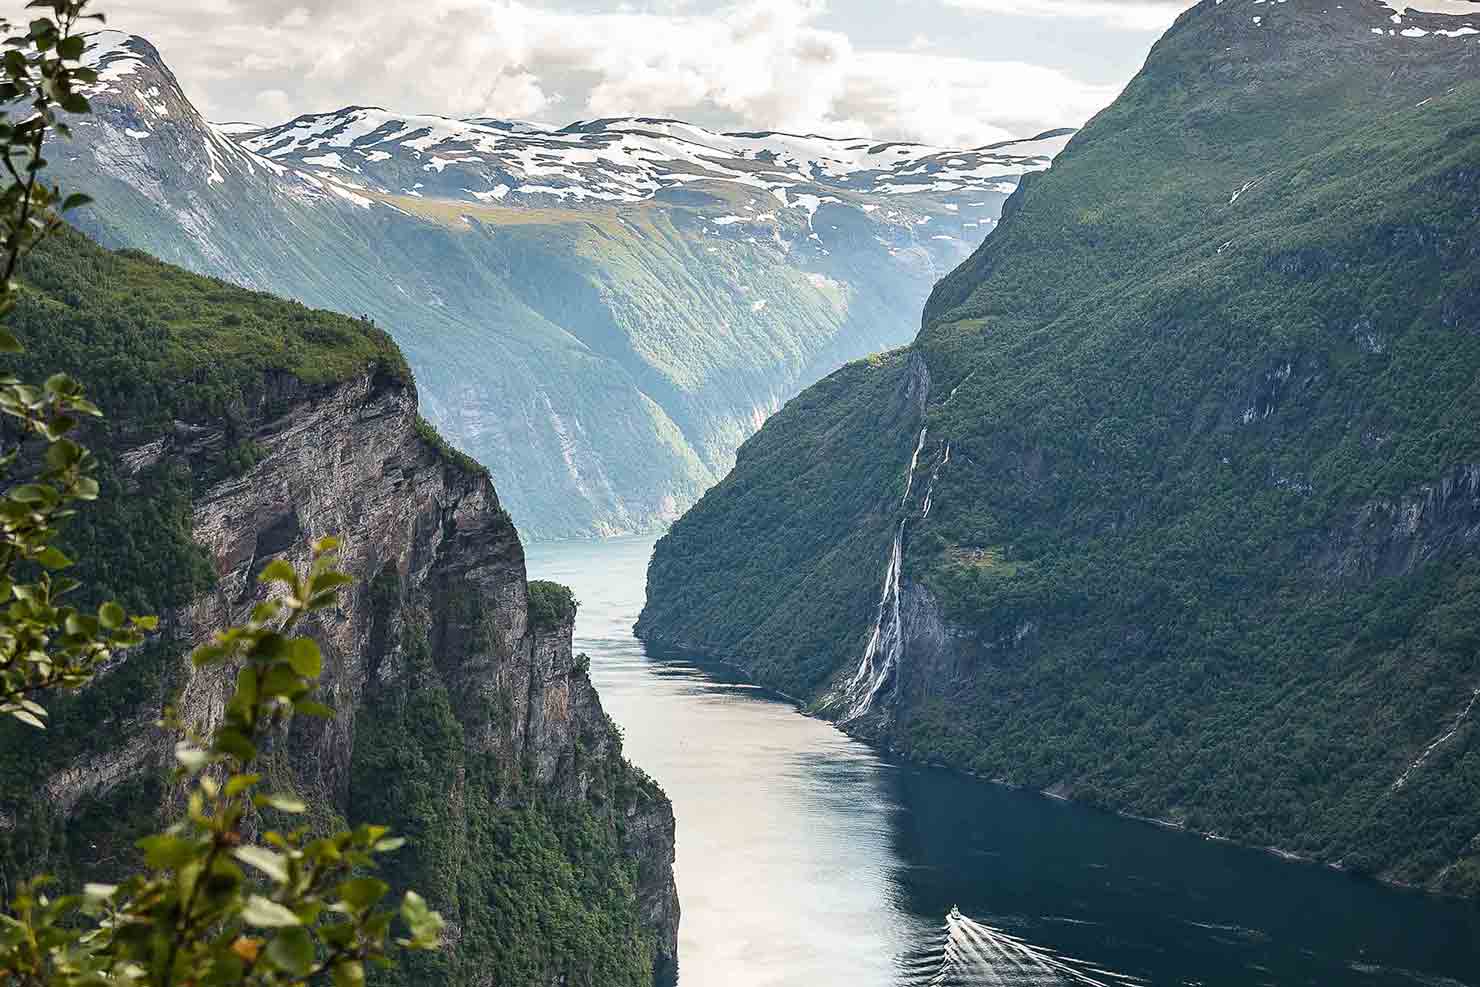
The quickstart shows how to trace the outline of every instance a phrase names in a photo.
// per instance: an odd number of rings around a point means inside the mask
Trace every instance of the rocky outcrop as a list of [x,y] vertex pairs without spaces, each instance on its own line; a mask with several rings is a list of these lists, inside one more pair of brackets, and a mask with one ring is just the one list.
[[[499,765],[504,776],[520,779],[485,799],[499,808],[532,801],[584,802],[622,833],[622,846],[637,868],[637,909],[654,945],[653,966],[660,972],[675,967],[678,908],[672,873],[674,826],[671,806],[652,785],[593,787],[593,764],[620,763],[620,742],[583,667],[572,654],[570,619],[551,627],[531,626],[522,544],[486,473],[447,450],[418,416],[415,390],[395,375],[368,370],[334,387],[314,387],[286,374],[270,375],[218,420],[176,423],[163,434],[131,435],[116,462],[137,486],[148,482],[144,469],[162,463],[184,468],[196,479],[192,531],[215,563],[216,587],[163,618],[182,684],[176,705],[185,720],[208,730],[219,718],[232,684],[230,669],[191,670],[185,654],[217,628],[242,621],[264,592],[255,579],[270,559],[306,565],[311,541],[332,534],[341,539],[340,566],[355,579],[335,607],[314,618],[308,630],[321,644],[326,662],[321,697],[338,712],[331,721],[297,721],[278,745],[291,752],[293,781],[301,792],[353,819],[351,764],[357,725],[368,692],[399,688],[412,624],[425,634],[436,671],[458,715],[468,755]],[[173,738],[149,726],[156,710],[140,710],[138,737],[118,752],[81,759],[53,775],[46,795],[65,812],[83,798],[103,799],[115,784],[167,764]],[[255,464],[239,475],[210,482],[221,449],[250,448]],[[507,708],[509,717],[483,715],[487,708]],[[468,800],[448,792],[458,807]]]
[[1318,565],[1324,573],[1347,582],[1363,582],[1378,578],[1404,575],[1446,553],[1473,550],[1480,541],[1480,464],[1470,463],[1454,467],[1432,481],[1399,497],[1374,500],[1353,513],[1344,525],[1331,534],[1319,551]]

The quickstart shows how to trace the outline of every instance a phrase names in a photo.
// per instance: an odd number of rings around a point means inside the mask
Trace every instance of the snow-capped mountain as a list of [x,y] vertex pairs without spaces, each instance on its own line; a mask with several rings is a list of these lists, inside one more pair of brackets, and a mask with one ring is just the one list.
[[425,408],[443,432],[494,471],[505,501],[528,535],[567,535],[651,529],[673,518],[728,469],[739,444],[797,390],[845,361],[908,342],[929,288],[987,236],[1022,174],[1046,167],[1071,134],[1061,130],[1020,142],[968,149],[772,133],[716,133],[677,121],[642,118],[588,121],[553,130],[521,122],[408,115],[358,106],[278,124],[206,122],[149,41],[102,31],[88,49],[100,79],[88,93],[96,113],[78,124],[79,141],[52,160],[68,183],[96,194],[83,226],[109,245],[138,247],[183,266],[317,305],[374,317],[396,337],[416,370]]
[[667,190],[716,181],[771,192],[782,206],[809,189],[882,196],[954,192],[974,188],[1010,192],[1021,173],[1044,168],[1068,139],[1069,131],[969,150],[775,133],[716,133],[671,119],[618,118],[576,123],[556,131],[497,121],[398,116],[377,108],[351,107],[332,113],[300,117],[289,123],[240,137],[244,146],[271,159],[318,172],[322,177],[385,194],[440,195],[448,198],[544,204],[569,201],[638,202]]

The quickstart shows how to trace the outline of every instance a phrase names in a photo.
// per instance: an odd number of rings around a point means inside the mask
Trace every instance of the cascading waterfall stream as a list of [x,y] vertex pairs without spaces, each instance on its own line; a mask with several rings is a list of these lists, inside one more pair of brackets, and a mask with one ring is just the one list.
[[1449,741],[1459,730],[1466,721],[1480,696],[1480,688],[1475,688],[1468,702],[1455,718],[1450,728],[1431,743],[1391,786],[1391,791],[1398,791],[1406,785],[1411,775],[1423,765],[1434,751]]
[[[878,696],[896,673],[903,653],[904,633],[901,617],[901,586],[904,537],[910,515],[906,512],[896,526],[871,635],[855,672],[845,687],[828,704],[843,706],[842,722],[847,723],[870,712]],[[908,506],[915,476],[928,434],[928,427],[922,427],[907,470],[905,491],[901,503],[902,510]],[[950,459],[950,445],[946,442],[943,454],[932,469],[919,516],[921,520],[928,518],[932,507],[935,482]]]
[[928,430],[926,427],[922,427],[907,473],[907,482],[905,491],[901,501],[901,508],[907,503],[912,489],[913,479],[917,466],[920,454],[924,446]]
[[993,927],[975,921],[953,908],[940,928],[918,947],[900,958],[901,983],[910,987],[985,987],[989,985],[1021,985],[1025,987],[1048,987],[1052,985],[1082,985],[1086,987],[1134,987],[1147,983],[1143,979],[1100,969],[1083,961],[1064,956]]

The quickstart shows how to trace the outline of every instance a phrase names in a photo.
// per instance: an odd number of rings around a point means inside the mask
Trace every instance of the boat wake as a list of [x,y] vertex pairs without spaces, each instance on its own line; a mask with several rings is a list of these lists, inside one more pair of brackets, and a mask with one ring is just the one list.
[[1144,979],[1100,969],[1086,962],[1067,957],[971,919],[953,908],[933,937],[900,959],[902,987],[1051,987],[1055,985],[1083,985],[1087,987],[1137,987],[1146,983]]

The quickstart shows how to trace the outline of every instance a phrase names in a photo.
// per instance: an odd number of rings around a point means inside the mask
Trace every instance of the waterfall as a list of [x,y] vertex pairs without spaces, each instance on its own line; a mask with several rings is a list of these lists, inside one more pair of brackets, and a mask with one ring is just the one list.
[[907,473],[907,484],[901,503],[901,508],[907,503],[912,489],[913,477],[917,468],[919,457],[924,445],[927,433],[927,427],[922,427]]
[[[909,513],[904,513],[895,529],[871,635],[856,669],[846,686],[827,700],[826,706],[842,706],[841,722],[850,722],[870,712],[877,698],[897,671],[903,654],[904,634],[901,617],[901,591],[903,544]],[[901,511],[907,507],[929,430],[922,426],[907,471],[905,492],[901,502]],[[949,462],[950,448],[947,442],[943,455],[931,472],[920,516],[921,521],[928,518],[933,502],[934,485],[943,467]]]
[[1086,962],[1062,955],[995,928],[975,921],[953,908],[947,916],[945,925],[935,930],[924,943],[898,960],[903,983],[912,987],[968,987],[1019,984],[1045,985],[1070,984],[1085,987],[1133,987],[1147,983],[1143,979],[1098,968]]
[[1480,688],[1475,688],[1467,704],[1459,713],[1448,730],[1431,743],[1403,773],[1391,787],[1391,791],[1398,791],[1406,785],[1411,775],[1424,764],[1431,754],[1454,736],[1465,722],[1480,696]]
[[897,666],[902,649],[903,638],[900,614],[900,579],[905,522],[902,518],[896,529],[874,625],[870,639],[857,669],[841,698],[849,704],[842,720],[848,722],[868,712],[874,700]]
[[931,474],[921,513],[921,520],[928,519],[933,502],[933,492],[936,481],[943,467],[950,462],[950,444],[946,443],[943,458],[936,465]]

